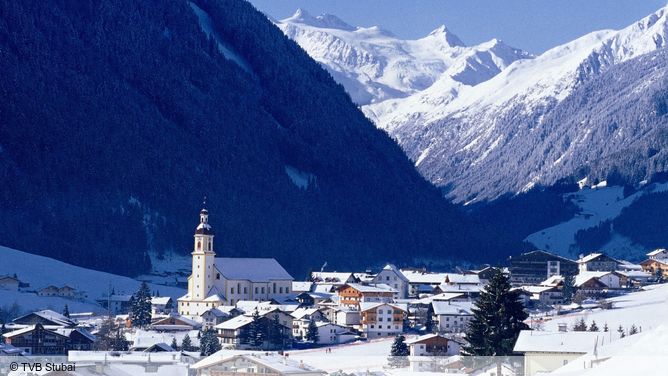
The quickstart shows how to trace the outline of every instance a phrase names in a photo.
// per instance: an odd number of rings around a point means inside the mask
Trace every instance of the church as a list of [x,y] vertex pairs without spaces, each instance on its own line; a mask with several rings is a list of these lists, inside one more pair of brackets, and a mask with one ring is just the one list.
[[194,248],[192,254],[192,272],[188,279],[188,294],[178,299],[178,311],[180,315],[195,319],[208,310],[223,305],[233,305],[241,300],[267,301],[271,299],[282,300],[291,295],[292,277],[274,258],[234,258],[216,257],[214,250],[214,232],[209,222],[209,212],[203,208],[200,213],[200,219],[194,235]]

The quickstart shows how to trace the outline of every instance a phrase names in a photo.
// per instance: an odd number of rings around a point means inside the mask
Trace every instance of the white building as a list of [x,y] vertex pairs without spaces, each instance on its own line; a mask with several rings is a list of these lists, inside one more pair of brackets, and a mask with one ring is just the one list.
[[590,332],[553,332],[531,331],[527,330],[521,332],[515,345],[514,352],[520,353],[524,353],[524,365],[525,375],[530,376],[551,372],[563,366],[589,352],[594,350],[598,341],[602,340],[602,336],[608,333]]
[[360,303],[361,325],[361,332],[368,338],[377,338],[390,336],[394,336],[403,332],[403,322],[407,312],[407,307],[405,304],[385,303],[374,303],[365,302]]
[[472,308],[474,303],[468,302],[457,302],[457,303],[449,301],[433,301],[432,306],[435,318],[438,323],[438,331],[445,333],[458,333],[465,332],[469,321],[473,318]]
[[292,318],[293,316],[292,326],[293,330],[292,331],[294,337],[298,338],[302,338],[306,337],[311,320],[318,322],[327,321],[329,320],[326,317],[323,312],[316,308],[300,308],[291,313]]
[[188,294],[178,299],[178,312],[182,315],[199,320],[201,314],[212,308],[222,305],[233,305],[240,300],[263,300],[275,299],[282,300],[291,294],[293,277],[273,258],[220,258],[215,256],[213,240],[214,233],[209,223],[209,215],[207,209],[202,209],[200,213],[200,222],[196,229],[194,237],[194,250],[192,254],[192,273],[188,279]]
[[164,314],[168,314],[172,311],[173,305],[171,297],[160,297],[156,296],[151,298],[151,305],[152,315]]
[[409,281],[395,265],[387,264],[374,278],[372,284],[383,284],[389,286],[395,290],[394,299],[405,299],[408,295],[408,291]]
[[236,374],[241,375],[302,376],[325,376],[325,372],[314,368],[307,365],[302,362],[298,362],[290,359],[286,356],[268,353],[264,354],[260,353],[233,355],[226,354],[222,352],[218,352],[206,358],[191,366],[197,376],[214,376],[231,375]]
[[348,328],[344,326],[335,324],[330,322],[320,321],[315,323],[318,331],[318,344],[327,345],[341,344],[351,342],[356,339],[357,335]]

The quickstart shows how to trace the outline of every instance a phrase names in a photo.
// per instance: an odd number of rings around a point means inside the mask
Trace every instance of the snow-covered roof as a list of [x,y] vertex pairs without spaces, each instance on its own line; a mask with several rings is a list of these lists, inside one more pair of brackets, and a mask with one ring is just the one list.
[[663,248],[659,248],[661,249],[657,249],[646,254],[646,255],[651,257],[652,256],[656,256],[662,254],[668,254],[668,250],[667,250]]
[[476,284],[474,285],[480,284],[480,277],[476,274],[468,274],[450,273],[446,273],[445,280],[453,284]]
[[252,317],[248,316],[240,315],[242,316],[237,316],[233,318],[215,326],[216,329],[220,329],[224,330],[227,329],[231,330],[235,330],[247,325],[253,321]]
[[153,345],[145,349],[144,352],[153,352],[156,350],[160,350],[166,352],[172,352],[176,351],[169,345],[163,342],[158,343],[154,344]]
[[104,300],[108,300],[112,302],[128,302],[132,299],[132,295],[126,295],[114,294],[105,299],[101,299]]
[[157,296],[151,298],[151,304],[156,305],[165,305],[167,304],[171,301],[171,297],[157,297]]
[[602,255],[604,254],[600,253],[592,253],[590,254],[585,256],[578,259],[577,262],[580,263],[586,263],[596,259],[597,258]]
[[382,306],[387,306],[398,309],[403,311],[407,311],[407,304],[395,303],[372,302],[361,302],[360,305],[360,312],[369,311],[367,310],[375,309]]
[[585,272],[581,272],[577,275],[575,276],[575,280],[574,284],[577,288],[578,287],[582,285],[588,281],[592,279],[597,279],[601,278],[606,275],[610,274],[613,272],[605,271],[587,271]]
[[314,288],[314,292],[321,293],[331,293],[336,289],[334,288],[341,285],[329,284],[317,283]]
[[347,286],[352,288],[363,293],[369,293],[373,292],[380,293],[393,293],[397,291],[387,285],[383,284],[370,285],[366,285],[354,283],[349,283],[339,288],[343,289]]
[[528,285],[526,286],[521,286],[520,289],[521,289],[528,292],[532,294],[539,294],[541,293],[550,291],[555,289],[555,287],[553,286],[545,286],[541,285],[541,286]]
[[71,337],[72,332],[77,332],[91,341],[94,342],[96,341],[96,337],[87,330],[80,328],[58,328],[53,330],[55,332],[62,335],[69,337]]
[[431,334],[426,334],[407,341],[406,342],[408,345],[421,343],[430,339],[437,338],[441,338],[445,339],[449,341],[462,342],[461,340],[455,340],[449,337],[436,333],[429,333]]
[[449,293],[466,292],[474,293],[482,291],[485,286],[473,284],[457,284],[453,285],[445,283],[441,283],[438,287],[440,291]]
[[313,285],[313,282],[312,282],[293,281],[292,284],[292,291],[295,292],[310,292]]
[[342,284],[356,280],[352,272],[312,272],[311,275],[312,280],[316,282],[323,282],[337,284]]
[[238,359],[243,359],[249,362],[261,365],[274,371],[273,373],[284,375],[289,374],[309,374],[320,373],[324,375],[325,372],[314,368],[302,362],[299,362],[277,354],[269,353],[253,353],[237,355],[230,355],[224,350],[222,350],[202,360],[191,366],[191,369],[199,370],[214,366],[218,364],[229,362],[233,362]]
[[291,316],[296,319],[300,319],[307,315],[312,315],[316,313],[316,312],[320,312],[320,310],[316,308],[298,308],[298,309],[291,313]]
[[12,321],[18,323],[23,319],[31,315],[35,315],[40,317],[57,325],[64,326],[75,326],[76,322],[65,316],[61,314],[51,310],[43,310],[41,311],[33,312],[17,318]]
[[521,331],[514,348],[514,352],[538,352],[561,353],[587,353],[593,349],[598,339],[602,334],[598,332],[549,332],[525,330]]
[[472,311],[473,303],[469,302],[460,302],[438,301],[433,301],[432,304],[434,314],[439,315],[472,315]]
[[218,270],[226,279],[237,280],[247,280],[253,282],[267,282],[275,280],[293,280],[292,276],[273,258],[215,258],[215,266]]
[[430,304],[434,301],[446,301],[465,297],[465,293],[458,293],[448,292],[446,293],[442,293],[422,298],[416,301],[417,303],[422,304]]
[[550,286],[555,287],[557,286],[564,281],[564,278],[560,275],[554,275],[541,282],[540,285],[545,286]]
[[[391,271],[396,275],[402,280],[407,282],[409,281],[407,278],[395,265],[391,264],[388,263],[382,270],[387,271]],[[375,276],[378,277],[378,276],[379,275]]]
[[403,270],[402,268],[401,272],[408,280],[412,284],[424,284],[437,285],[443,283],[447,274],[448,273],[432,273],[414,270]]
[[0,342],[0,356],[18,356],[23,354],[22,350],[15,347],[10,344],[5,344],[7,343]]

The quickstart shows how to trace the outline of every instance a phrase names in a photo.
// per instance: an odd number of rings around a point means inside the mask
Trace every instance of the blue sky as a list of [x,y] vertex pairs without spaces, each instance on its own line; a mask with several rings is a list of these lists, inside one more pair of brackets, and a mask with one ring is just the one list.
[[666,5],[667,0],[455,0],[250,0],[258,9],[275,18],[280,19],[290,16],[299,7],[314,15],[325,13],[335,14],[353,26],[380,26],[403,38],[420,38],[443,23],[467,44],[475,44],[494,38],[498,38],[513,46],[535,53],[539,53],[592,31],[609,28],[620,29],[644,17]]

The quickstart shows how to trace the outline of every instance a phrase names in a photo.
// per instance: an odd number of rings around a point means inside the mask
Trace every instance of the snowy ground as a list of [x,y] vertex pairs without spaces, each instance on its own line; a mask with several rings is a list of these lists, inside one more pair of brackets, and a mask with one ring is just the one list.
[[599,309],[587,310],[565,315],[555,316],[544,323],[542,329],[548,331],[557,331],[559,323],[566,323],[570,329],[577,320],[583,317],[589,327],[592,321],[596,321],[598,327],[602,329],[606,322],[610,330],[607,336],[607,342],[615,341],[620,337],[616,331],[620,324],[627,330],[633,324],[644,332],[654,329],[663,324],[668,324],[668,284],[649,286],[647,291],[641,291],[622,296],[609,299],[613,304],[613,308],[608,310]]
[[[117,294],[137,292],[140,282],[131,278],[83,268],[75,266],[49,258],[28,253],[0,246],[0,275],[16,275],[22,282],[29,283],[30,287],[21,292],[0,290],[0,307],[18,303],[23,311],[28,311],[51,308],[60,313],[66,303],[71,312],[100,312],[104,310],[94,301],[106,295],[111,286]],[[86,297],[80,300],[55,297],[41,297],[36,295],[35,291],[50,285],[60,287],[67,285],[81,291]],[[159,291],[161,295],[171,297],[175,299],[185,294],[185,290],[177,288],[154,284],[150,284],[150,290]]]

